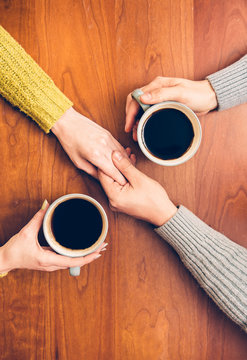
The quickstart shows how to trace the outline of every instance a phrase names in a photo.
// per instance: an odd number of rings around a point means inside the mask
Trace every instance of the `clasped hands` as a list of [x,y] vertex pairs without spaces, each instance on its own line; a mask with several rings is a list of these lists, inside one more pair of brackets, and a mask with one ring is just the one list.
[[[129,147],[125,150],[113,136],[106,130],[81,114],[70,108],[55,124],[51,130],[56,136],[76,167],[99,179],[104,190],[109,199],[111,210],[120,211],[135,217],[149,222],[156,226],[161,226],[176,214],[177,208],[169,198],[165,190],[159,183],[145,175],[134,166],[136,160]],[[50,271],[67,268],[73,266],[82,266],[89,263],[99,257],[101,252],[107,246],[104,242],[96,252],[85,257],[73,259],[56,254],[49,249],[43,248],[39,245],[37,237],[46,209],[41,209],[25,227],[2,247],[0,253],[0,272],[9,271],[15,268],[23,268]],[[175,78],[157,77],[154,81],[141,88],[144,93],[141,97],[142,103],[151,104],[169,100],[180,102],[187,105],[199,115],[204,114],[217,107],[217,101],[215,93],[208,81],[194,81]],[[133,133],[133,139],[137,141],[137,125],[136,116],[139,110],[139,106],[129,93],[126,104],[126,114],[125,131]]]

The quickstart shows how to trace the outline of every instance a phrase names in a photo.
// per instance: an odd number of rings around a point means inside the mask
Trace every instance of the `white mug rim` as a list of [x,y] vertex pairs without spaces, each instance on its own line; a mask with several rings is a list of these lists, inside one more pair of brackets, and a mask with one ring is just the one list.
[[[105,239],[107,235],[108,229],[108,219],[105,211],[101,204],[95,199],[87,195],[79,193],[74,193],[72,194],[67,194],[60,197],[53,202],[52,203],[47,210],[43,222],[43,230],[44,236],[47,242],[51,247],[54,250],[59,254],[71,257],[76,257],[85,256],[95,251],[102,244]],[[101,234],[99,238],[91,247],[84,249],[71,249],[64,247],[57,242],[54,237],[54,235],[52,239],[47,227],[47,222],[50,215],[53,210],[61,203],[70,199],[77,199],[77,198],[86,200],[92,203],[99,211],[101,215],[103,224],[103,228]]]
[[[200,122],[197,116],[192,109],[185,105],[181,103],[173,101],[165,101],[151,106],[145,111],[140,120],[137,129],[137,139],[141,150],[146,157],[153,162],[163,166],[174,166],[179,165],[184,163],[193,157],[197,151],[200,145],[202,136],[202,130]],[[187,116],[190,121],[193,127],[194,132],[195,134],[195,129],[194,124],[191,119],[192,116],[198,127],[199,134],[196,139],[195,135],[191,145],[184,154],[180,157],[175,159],[167,160],[162,159],[157,157],[147,150],[144,139],[143,133],[143,129],[146,122],[151,115],[155,112],[162,109],[169,108],[169,107],[176,109],[183,112]],[[193,142],[194,144],[197,140],[197,144],[193,147]],[[188,116],[189,112],[191,117]]]

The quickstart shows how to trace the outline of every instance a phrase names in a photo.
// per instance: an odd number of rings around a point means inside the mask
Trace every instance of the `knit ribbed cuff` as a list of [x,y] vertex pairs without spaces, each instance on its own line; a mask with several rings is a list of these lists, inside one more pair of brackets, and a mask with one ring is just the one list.
[[208,76],[207,79],[208,79],[216,94],[218,103],[218,110],[224,110],[241,104],[247,102],[247,54],[238,61],[228,67]]
[[231,319],[242,327],[247,333],[247,250],[227,238],[222,234],[214,230],[203,222],[186,208],[181,205],[176,214],[166,224],[154,230],[176,250],[183,262],[207,293],[215,302]]
[[179,253],[183,247],[183,245],[181,249],[181,243],[184,238],[191,240],[195,240],[193,236],[194,232],[194,229],[197,229],[197,232],[201,238],[204,236],[203,234],[207,233],[211,228],[186,208],[184,206],[180,205],[178,210],[174,216],[165,224],[155,229],[155,233],[156,232],[163,238]]

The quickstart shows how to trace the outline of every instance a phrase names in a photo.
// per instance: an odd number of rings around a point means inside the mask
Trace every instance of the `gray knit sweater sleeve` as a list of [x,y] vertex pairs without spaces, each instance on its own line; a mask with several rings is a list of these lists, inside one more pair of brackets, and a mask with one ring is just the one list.
[[247,249],[243,248],[207,225],[187,209],[181,205],[175,216],[162,226],[154,230],[171,245],[177,252],[185,265],[193,275],[206,292],[223,311],[235,322],[239,325],[247,332]]
[[224,110],[241,104],[247,102],[247,55],[246,55],[240,59],[240,60],[229,66],[215,73],[208,76],[207,78],[211,84],[216,94],[218,103],[218,110]]

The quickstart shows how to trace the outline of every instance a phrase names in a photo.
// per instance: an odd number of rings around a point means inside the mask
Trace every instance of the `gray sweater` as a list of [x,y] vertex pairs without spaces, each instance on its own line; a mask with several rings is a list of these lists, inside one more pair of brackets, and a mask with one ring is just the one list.
[[[206,292],[223,311],[247,333],[247,249],[240,246],[207,225],[187,209],[181,205],[175,216],[162,226],[154,230],[175,249],[183,262]],[[218,104],[218,110],[222,110],[247,102],[247,54],[237,62],[230,66],[218,72],[207,77],[216,93]]]

